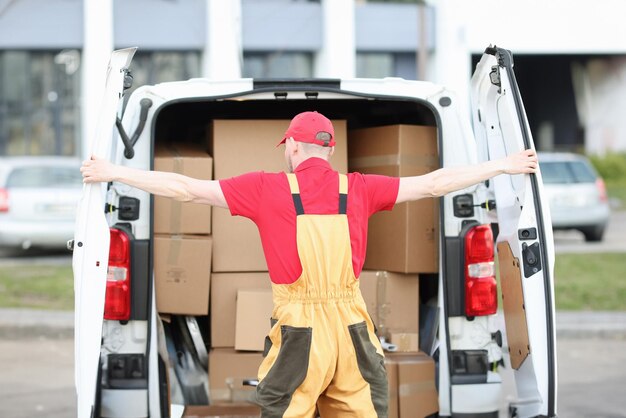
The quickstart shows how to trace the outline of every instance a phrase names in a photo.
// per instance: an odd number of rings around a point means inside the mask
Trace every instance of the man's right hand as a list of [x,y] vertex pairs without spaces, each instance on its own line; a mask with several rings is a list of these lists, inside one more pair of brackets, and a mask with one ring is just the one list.
[[113,181],[115,177],[115,171],[117,166],[105,159],[103,159],[93,156],[88,160],[83,161],[80,170],[82,174],[84,183],[109,182]]

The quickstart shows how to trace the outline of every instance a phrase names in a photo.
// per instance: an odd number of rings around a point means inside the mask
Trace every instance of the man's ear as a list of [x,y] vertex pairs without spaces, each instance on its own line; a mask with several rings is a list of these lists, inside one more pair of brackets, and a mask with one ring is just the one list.
[[331,157],[334,153],[335,148],[334,146],[330,148],[329,157]]
[[[285,146],[289,145],[293,149],[297,147],[296,141],[291,137],[290,137],[286,139],[286,141]],[[293,152],[294,151],[290,152],[293,153]]]

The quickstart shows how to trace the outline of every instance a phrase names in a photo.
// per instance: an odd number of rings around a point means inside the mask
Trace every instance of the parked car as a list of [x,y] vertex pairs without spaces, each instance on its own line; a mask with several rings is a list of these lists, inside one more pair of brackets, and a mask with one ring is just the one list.
[[[437,199],[434,228],[423,234],[433,236],[438,246],[431,256],[436,272],[420,275],[419,301],[425,308],[433,307],[434,315],[418,315],[427,326],[419,328],[419,341],[436,365],[438,416],[446,417],[494,418],[504,404],[514,417],[556,417],[557,391],[553,264],[554,248],[550,219],[540,174],[504,175]],[[224,81],[197,79],[138,87],[129,98],[123,115],[118,115],[118,104],[134,49],[117,51],[112,54],[100,119],[92,147],[94,155],[128,167],[151,170],[155,163],[155,147],[174,141],[205,141],[208,126],[218,120],[288,120],[303,110],[317,110],[333,120],[344,120],[349,130],[399,124],[427,126],[436,131],[437,166],[450,167],[484,162],[535,147],[514,75],[512,52],[491,46],[484,52],[472,78],[472,125],[456,95],[443,86],[426,82],[397,79],[332,79],[258,80],[249,78]],[[76,295],[76,377],[78,416],[110,417],[181,417],[182,407],[173,403],[193,404],[178,385],[201,389],[203,380],[196,374],[206,368],[186,368],[180,362],[173,366],[166,352],[176,336],[167,328],[176,322],[171,315],[163,322],[156,308],[155,249],[159,239],[154,233],[154,200],[148,193],[113,181],[104,198],[99,184],[87,184],[78,210],[73,259]],[[239,140],[240,159],[258,160],[244,141],[256,141],[253,131]],[[500,310],[493,252],[497,249],[504,306]],[[429,160],[418,154],[406,156],[409,163]],[[398,161],[404,159],[387,155],[370,160]],[[179,271],[172,272],[172,283],[183,283]],[[193,343],[187,343],[185,353],[193,353]],[[409,385],[408,395],[422,387]],[[514,388],[514,395],[505,394],[505,387]],[[511,374],[515,381],[507,385],[504,380]],[[414,249],[410,257],[425,256]],[[158,293],[161,298],[171,297],[170,293]],[[199,345],[211,346],[206,339]],[[502,312],[505,321],[496,320]]]
[[544,153],[538,154],[542,174],[551,214],[553,229],[577,229],[583,233],[586,241],[601,241],[610,215],[610,208],[604,181],[598,174],[586,156],[572,153]]
[[74,231],[76,207],[82,192],[82,178],[79,170],[80,162],[77,158],[50,156],[46,157],[0,157],[0,247],[14,249],[44,248],[49,249],[60,249],[66,247],[66,242],[73,237]]

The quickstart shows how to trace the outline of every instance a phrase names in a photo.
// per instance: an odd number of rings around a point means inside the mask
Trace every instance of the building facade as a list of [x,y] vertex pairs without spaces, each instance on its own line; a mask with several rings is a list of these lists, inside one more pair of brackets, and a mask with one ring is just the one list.
[[571,150],[598,153],[626,150],[626,118],[620,117],[626,108],[626,28],[620,20],[626,10],[623,0],[598,0],[593,7],[587,2],[562,0],[540,1],[437,0],[0,0],[0,155],[86,155],[90,136],[94,134],[108,56],[111,50],[134,46],[139,47],[131,66],[136,86],[197,77],[220,79],[251,77],[259,78],[308,77],[399,77],[432,81],[456,91],[459,98],[469,104],[469,83],[474,64],[486,46],[493,44],[511,49],[515,55],[518,80],[537,146],[544,150]]
[[417,77],[419,48],[432,52],[434,45],[434,12],[432,7],[420,6],[413,2],[356,2],[352,0],[329,1],[261,0],[12,0],[0,2],[0,155],[79,155],[87,153],[81,140],[93,133],[109,53],[113,49],[137,46],[138,50],[131,66],[135,86],[194,77],[226,78],[247,77],[263,78],[286,77],[377,77],[395,76],[413,79]]

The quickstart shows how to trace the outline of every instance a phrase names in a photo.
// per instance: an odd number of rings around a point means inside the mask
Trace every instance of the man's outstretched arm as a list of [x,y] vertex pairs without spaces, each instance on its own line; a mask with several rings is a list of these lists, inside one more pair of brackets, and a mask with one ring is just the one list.
[[449,168],[442,168],[421,176],[407,177],[400,178],[399,190],[396,203],[400,203],[430,197],[439,197],[451,192],[457,191],[481,182],[500,174],[526,174],[536,172],[538,164],[537,157],[534,150],[526,150],[498,160],[490,161],[475,165]]
[[113,164],[107,160],[93,157],[89,160],[84,161],[80,169],[85,183],[108,182],[114,181],[123,183],[156,195],[174,199],[180,201],[207,204],[220,207],[227,208],[227,203],[218,180],[200,180],[175,173],[167,172],[141,170]]

